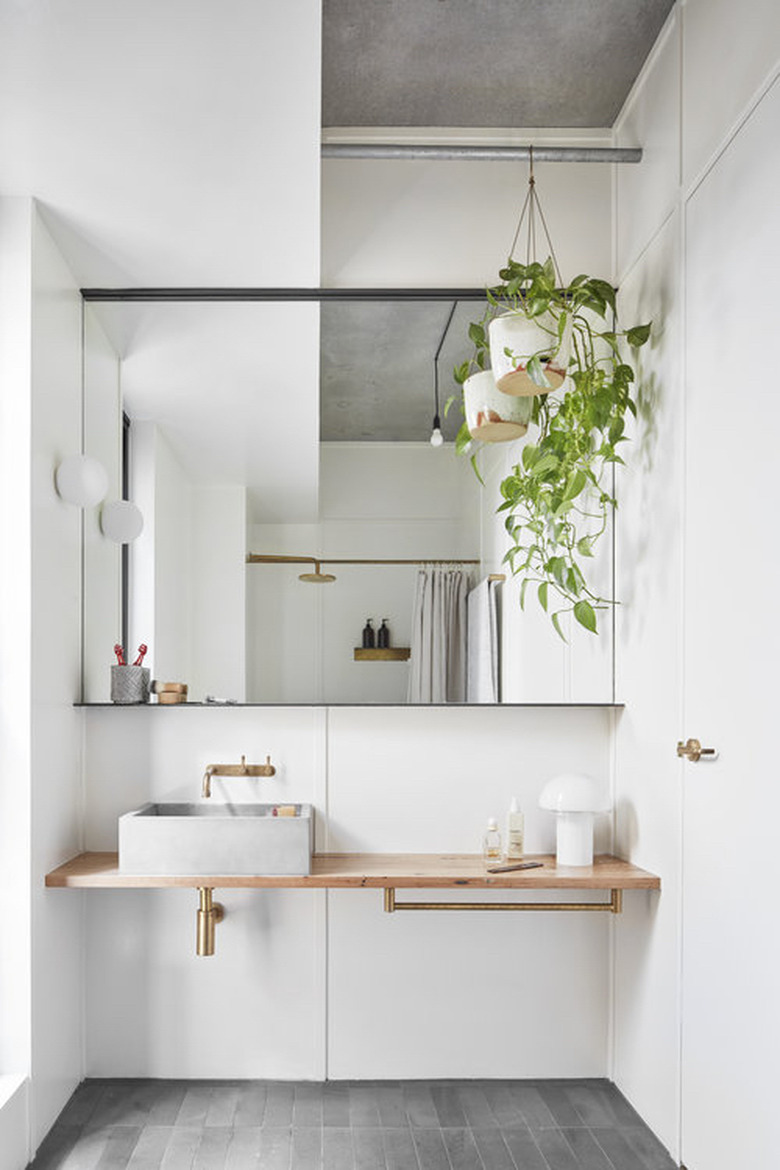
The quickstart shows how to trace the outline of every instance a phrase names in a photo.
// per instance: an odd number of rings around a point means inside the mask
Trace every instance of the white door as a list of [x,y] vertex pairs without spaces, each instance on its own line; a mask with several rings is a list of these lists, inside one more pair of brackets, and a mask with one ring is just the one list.
[[780,796],[780,329],[780,85],[774,85],[689,201],[686,210],[686,389],[685,718],[681,733],[719,750],[716,761],[680,764],[684,795],[682,1118],[682,1159],[688,1170],[775,1170],[780,1164]]

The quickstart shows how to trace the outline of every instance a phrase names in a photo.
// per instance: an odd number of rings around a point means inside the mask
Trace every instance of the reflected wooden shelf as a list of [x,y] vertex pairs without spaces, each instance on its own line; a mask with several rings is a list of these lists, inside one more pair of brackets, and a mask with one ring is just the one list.
[[411,653],[410,648],[398,647],[391,648],[354,648],[354,661],[405,661],[409,659]]

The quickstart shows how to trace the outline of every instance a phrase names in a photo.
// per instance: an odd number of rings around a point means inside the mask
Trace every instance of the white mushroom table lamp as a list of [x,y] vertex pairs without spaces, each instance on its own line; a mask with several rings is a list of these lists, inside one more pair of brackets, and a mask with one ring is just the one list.
[[583,774],[567,773],[558,776],[549,781],[542,790],[539,800],[540,807],[555,813],[557,817],[557,843],[556,862],[562,866],[591,866],[593,861],[593,830],[595,813],[609,811],[610,804],[602,785],[591,777]]

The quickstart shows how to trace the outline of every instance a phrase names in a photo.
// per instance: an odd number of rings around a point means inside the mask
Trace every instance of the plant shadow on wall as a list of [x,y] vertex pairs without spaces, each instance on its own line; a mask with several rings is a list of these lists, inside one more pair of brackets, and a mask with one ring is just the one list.
[[560,617],[570,611],[582,627],[597,634],[597,611],[609,609],[617,600],[600,596],[588,584],[587,567],[617,505],[613,486],[615,465],[624,462],[618,450],[625,441],[626,412],[637,415],[637,405],[631,393],[636,376],[623,351],[643,345],[650,335],[650,324],[617,329],[615,290],[604,280],[582,274],[563,287],[553,255],[543,263],[514,261],[511,257],[499,273],[502,283],[487,290],[487,306],[481,321],[470,324],[469,335],[475,346],[474,357],[455,370],[455,379],[463,388],[464,422],[456,439],[457,452],[472,452],[472,465],[480,475],[473,442],[495,442],[518,438],[532,426],[532,437],[522,448],[521,459],[500,484],[500,505],[510,543],[504,561],[520,580],[520,603],[524,608],[528,587],[535,587],[537,598],[563,640]]

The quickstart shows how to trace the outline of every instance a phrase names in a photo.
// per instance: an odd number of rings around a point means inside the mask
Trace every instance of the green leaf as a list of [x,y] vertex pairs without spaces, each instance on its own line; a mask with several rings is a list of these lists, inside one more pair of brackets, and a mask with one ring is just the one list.
[[528,375],[535,384],[541,388],[549,389],[551,385],[545,374],[538,356],[535,355],[529,359],[526,367]]
[[560,461],[554,453],[548,452],[535,460],[532,466],[532,470],[534,477],[538,478],[551,471],[557,470],[560,465]]
[[596,613],[590,603],[584,600],[579,600],[574,606],[573,610],[576,620],[585,628],[593,633],[597,633]]
[[456,367],[453,372],[454,379],[458,384],[462,385],[465,381],[469,374],[469,369],[470,363],[467,361]]
[[548,582],[543,582],[538,587],[538,598],[541,605],[544,610],[547,611],[549,586]]
[[593,557],[594,554],[592,550],[591,538],[586,536],[578,540],[576,547],[579,554],[586,557]]
[[543,296],[534,296],[527,300],[525,309],[526,315],[530,318],[534,318],[541,315],[547,311],[549,307],[549,297]]
[[628,342],[632,347],[637,348],[645,344],[650,336],[651,327],[651,323],[631,328],[626,331],[626,337]]
[[610,444],[614,444],[619,441],[625,428],[624,420],[621,416],[617,416],[611,421],[608,434]]
[[531,469],[538,459],[539,453],[537,446],[529,443],[523,447],[521,457],[524,469],[527,471]]
[[456,454],[464,454],[472,440],[467,424],[465,421],[461,426],[456,436],[455,445]]
[[484,328],[480,323],[470,323],[468,331],[469,337],[474,344],[479,348],[483,348],[487,345]]
[[570,501],[576,498],[582,491],[586,485],[587,479],[585,472],[581,469],[577,469],[571,473],[568,478],[564,493],[564,501]]
[[563,611],[559,611],[552,614],[551,617],[552,623],[557,633],[562,641],[566,642],[567,640],[560,626],[559,617],[559,612]]
[[485,483],[477,464],[477,456],[475,452],[470,458],[470,462],[473,470],[482,487],[485,487]]
[[608,282],[594,278],[589,283],[590,287],[596,295],[608,305],[615,312],[615,290]]
[[523,611],[525,607],[525,597],[527,589],[531,579],[527,577],[522,580],[520,591],[520,606]]

